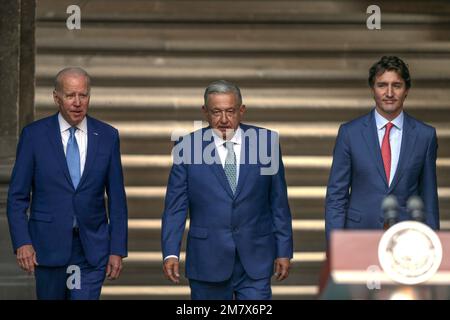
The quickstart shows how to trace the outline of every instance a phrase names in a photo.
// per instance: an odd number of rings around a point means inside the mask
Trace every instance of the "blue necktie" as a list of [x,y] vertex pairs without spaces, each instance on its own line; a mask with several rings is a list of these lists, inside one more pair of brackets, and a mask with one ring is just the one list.
[[[79,183],[81,174],[80,171],[80,157],[78,145],[75,136],[76,127],[72,127],[69,129],[70,135],[67,145],[66,154],[66,159],[69,171],[74,188],[76,189]],[[77,218],[74,216],[73,223],[74,228],[78,227]]]
[[66,159],[71,178],[74,188],[76,189],[80,180],[80,157],[78,145],[75,137],[75,133],[76,127],[72,127],[69,129],[70,135],[67,145],[66,154]]
[[237,181],[236,164],[236,157],[233,149],[234,143],[229,141],[225,143],[225,146],[228,152],[225,161],[224,169],[226,177],[227,177],[230,187],[233,193],[234,194],[236,190]]

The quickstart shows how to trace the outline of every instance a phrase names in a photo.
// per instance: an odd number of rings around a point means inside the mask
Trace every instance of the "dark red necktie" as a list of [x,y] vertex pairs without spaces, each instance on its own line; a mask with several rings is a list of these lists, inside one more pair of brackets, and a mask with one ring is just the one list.
[[391,160],[391,151],[390,142],[389,138],[391,129],[394,125],[390,122],[388,122],[385,127],[386,127],[385,133],[383,139],[381,148],[384,167],[388,185],[389,185],[390,180]]

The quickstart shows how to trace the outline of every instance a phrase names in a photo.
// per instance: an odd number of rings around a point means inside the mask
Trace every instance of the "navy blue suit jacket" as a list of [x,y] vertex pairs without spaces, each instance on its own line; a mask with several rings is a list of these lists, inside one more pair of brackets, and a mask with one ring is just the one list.
[[[229,279],[232,274],[236,249],[247,274],[255,280],[272,276],[274,259],[278,257],[293,258],[292,226],[291,215],[288,200],[283,166],[280,149],[270,150],[270,140],[266,145],[270,153],[277,152],[279,156],[279,169],[274,175],[261,175],[260,169],[266,165],[258,159],[256,164],[251,164],[247,159],[245,164],[241,164],[237,188],[234,196],[219,159],[215,164],[174,164],[170,173],[165,202],[165,208],[162,220],[162,246],[163,256],[174,255],[179,256],[186,218],[189,210],[190,228],[187,239],[186,278],[202,281],[217,282]],[[195,149],[193,139],[195,132],[183,138],[182,143]],[[263,129],[241,124],[245,136],[249,129],[258,134]],[[243,144],[241,156],[249,157],[249,150],[256,145]],[[211,139],[200,144],[200,152],[204,151],[215,142]],[[202,134],[209,128],[198,130],[196,134]],[[194,155],[190,154],[186,159],[194,160]],[[212,154],[218,158],[213,147]],[[274,134],[273,139],[279,138]]]
[[388,184],[384,170],[374,114],[374,109],[368,114],[340,126],[334,150],[332,166],[327,189],[325,215],[327,240],[332,229],[382,229],[384,222],[384,217],[381,207],[382,202],[385,197],[391,194],[397,197],[400,208],[399,221],[412,219],[406,211],[406,203],[409,197],[417,195],[423,199],[426,213],[425,223],[434,229],[439,229],[439,216],[436,173],[437,141],[435,128],[415,119],[404,112],[404,125],[398,166],[390,187]]
[[[63,266],[68,263],[71,255],[72,241],[73,216],[76,216],[80,231],[80,236],[86,259],[93,266],[105,265],[110,254],[127,256],[127,207],[123,181],[118,130],[105,123],[87,116],[88,140],[87,153],[85,167],[77,189],[74,189],[68,169],[62,143],[57,114],[31,123],[23,129],[17,149],[16,160],[9,187],[7,212],[12,242],[14,250],[25,244],[32,244],[36,252],[37,262],[45,266]],[[105,190],[108,196],[108,204],[109,224],[105,204]],[[30,191],[31,193],[31,207],[29,219],[26,213],[30,205]]]

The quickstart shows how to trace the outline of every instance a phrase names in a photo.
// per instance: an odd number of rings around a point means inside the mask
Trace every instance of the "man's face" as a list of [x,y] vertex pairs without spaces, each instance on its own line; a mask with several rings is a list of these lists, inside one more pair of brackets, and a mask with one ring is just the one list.
[[403,104],[407,96],[409,90],[406,87],[405,82],[396,71],[385,71],[383,74],[376,76],[373,88],[372,87],[377,110],[382,116],[389,120],[393,119],[400,114],[403,109]]
[[208,95],[207,106],[203,106],[203,111],[209,124],[215,131],[219,135],[225,140],[231,139],[235,131],[238,127],[245,112],[245,105],[239,105],[236,96],[232,93],[217,93]]
[[53,92],[54,101],[59,108],[60,113],[69,124],[73,126],[78,125],[83,120],[87,113],[90,99],[86,77],[82,75],[72,74],[66,74],[61,79],[61,88],[57,91]]

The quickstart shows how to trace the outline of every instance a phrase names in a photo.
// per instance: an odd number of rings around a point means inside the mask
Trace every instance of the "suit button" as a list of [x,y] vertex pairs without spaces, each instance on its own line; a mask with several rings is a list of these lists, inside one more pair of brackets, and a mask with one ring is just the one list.
[[239,231],[238,227],[235,227],[232,229],[233,233],[237,233]]

